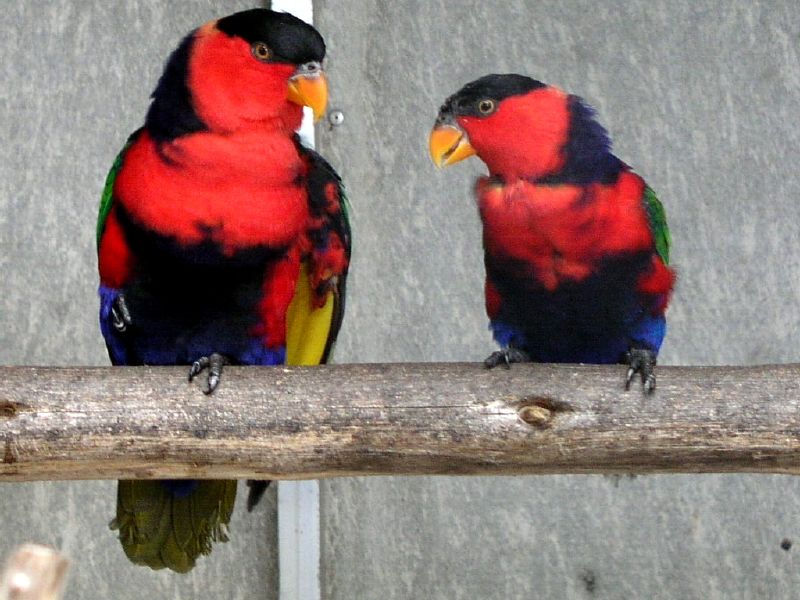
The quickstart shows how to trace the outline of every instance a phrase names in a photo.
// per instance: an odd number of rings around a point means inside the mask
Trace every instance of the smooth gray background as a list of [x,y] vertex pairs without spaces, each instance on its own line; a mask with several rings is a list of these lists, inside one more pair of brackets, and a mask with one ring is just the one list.
[[[800,227],[794,206],[800,189],[800,11],[795,2],[632,1],[460,2],[318,0],[317,25],[328,41],[332,107],[345,111],[345,124],[334,130],[318,128],[319,147],[344,176],[353,206],[355,248],[345,324],[337,350],[337,361],[479,360],[493,349],[483,312],[480,228],[470,190],[482,167],[475,159],[437,173],[427,157],[427,134],[442,100],[466,82],[490,71],[526,73],[586,97],[614,136],[616,152],[646,177],[665,203],[674,237],[674,261],[680,272],[662,364],[740,364],[798,361],[800,261],[796,248]],[[393,598],[790,598],[800,595],[799,547],[780,549],[784,537],[800,542],[797,479],[777,476],[684,476],[623,478],[555,477],[342,479],[323,482],[323,592],[325,599]],[[94,229],[97,201],[107,168],[126,135],[140,124],[163,60],[185,32],[209,19],[255,3],[228,0],[28,1],[8,4],[1,14],[3,65],[0,105],[4,135],[0,165],[0,233],[2,272],[0,307],[0,364],[107,364],[96,322]],[[255,516],[236,510],[231,543],[220,546],[187,578],[130,567],[106,524],[114,510],[113,482],[0,485],[0,555],[24,539],[55,544],[75,558],[68,598],[274,598],[277,592],[274,492]]]

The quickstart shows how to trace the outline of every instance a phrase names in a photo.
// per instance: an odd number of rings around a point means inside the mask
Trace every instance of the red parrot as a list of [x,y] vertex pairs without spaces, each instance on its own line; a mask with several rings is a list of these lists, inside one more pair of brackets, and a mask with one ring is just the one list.
[[646,393],[655,390],[655,361],[666,330],[665,313],[676,277],[668,265],[670,241],[664,210],[652,189],[630,167],[612,154],[606,130],[596,121],[595,112],[578,97],[520,74],[488,75],[468,84],[443,103],[430,138],[430,154],[436,166],[445,167],[476,154],[486,165],[490,174],[477,180],[476,192],[483,231],[486,275],[485,290],[486,308],[494,338],[503,348],[486,358],[486,366],[524,362],[627,363],[626,389],[638,371]]
[[[310,106],[318,118],[325,110],[328,86],[322,67],[326,45],[315,28],[288,14],[256,8],[213,21],[188,34],[170,57],[155,89],[143,127],[131,136],[113,166],[105,184],[97,227],[100,283],[100,327],[114,365],[190,365],[189,379],[207,370],[206,393],[212,393],[219,383],[223,365],[317,364],[327,360],[341,323],[350,250],[350,233],[341,179],[321,156],[301,144],[295,132],[300,126],[303,106]],[[236,491],[236,481],[120,481],[115,521],[125,552],[133,562],[183,572],[192,568],[198,555],[210,552],[212,541],[225,540]],[[248,505],[254,503],[267,484],[255,482]]]

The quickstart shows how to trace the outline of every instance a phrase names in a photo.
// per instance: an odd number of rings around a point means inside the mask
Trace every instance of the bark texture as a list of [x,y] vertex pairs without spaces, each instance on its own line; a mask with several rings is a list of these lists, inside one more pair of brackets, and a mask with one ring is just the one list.
[[202,394],[198,384],[187,383],[184,367],[71,368],[3,367],[0,372],[4,385],[0,395],[0,481],[64,479],[236,478],[301,479],[352,475],[620,473],[691,472],[800,472],[800,366],[724,367],[659,367],[657,392],[647,397],[638,387],[623,391],[623,366],[520,365],[488,371],[476,364],[449,363],[441,364],[379,364],[225,369],[221,386],[211,398]]

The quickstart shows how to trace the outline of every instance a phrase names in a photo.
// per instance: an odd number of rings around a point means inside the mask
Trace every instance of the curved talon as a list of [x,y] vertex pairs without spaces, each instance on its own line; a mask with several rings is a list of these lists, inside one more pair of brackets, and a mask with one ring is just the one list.
[[626,374],[625,385],[625,389],[627,392],[630,388],[630,385],[633,378],[636,372],[636,371],[633,367],[629,367]]
[[210,361],[209,357],[203,356],[194,362],[191,367],[188,376],[188,380],[191,382],[195,376],[202,372],[206,368],[210,365]]
[[115,299],[112,305],[111,309],[112,325],[117,332],[122,333],[126,331],[128,327],[132,324],[132,320],[129,309],[126,302],[124,294],[120,293]]
[[502,364],[506,369],[510,369],[510,364],[515,363],[531,362],[530,356],[525,352],[517,348],[509,347],[494,352],[484,360],[484,365],[488,370]]
[[640,373],[644,394],[652,394],[656,387],[655,369],[656,363],[656,354],[652,350],[641,348],[631,348],[626,354],[626,359],[628,363],[629,367],[626,374],[625,383],[625,389],[629,391],[632,380],[637,372]]
[[217,387],[220,381],[223,368],[225,364],[229,364],[229,360],[224,355],[217,353],[213,353],[209,356],[205,356],[201,357],[192,364],[188,376],[188,380],[192,381],[194,377],[207,368],[209,372],[207,380],[207,386],[202,392],[207,395],[212,394]]

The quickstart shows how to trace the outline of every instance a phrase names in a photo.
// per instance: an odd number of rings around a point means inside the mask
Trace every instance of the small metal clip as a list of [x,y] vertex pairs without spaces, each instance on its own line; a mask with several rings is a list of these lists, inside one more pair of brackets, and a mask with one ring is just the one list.
[[343,123],[345,119],[345,115],[340,109],[334,109],[328,112],[328,122],[331,129],[339,126]]

